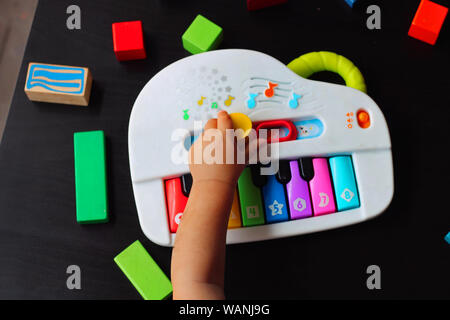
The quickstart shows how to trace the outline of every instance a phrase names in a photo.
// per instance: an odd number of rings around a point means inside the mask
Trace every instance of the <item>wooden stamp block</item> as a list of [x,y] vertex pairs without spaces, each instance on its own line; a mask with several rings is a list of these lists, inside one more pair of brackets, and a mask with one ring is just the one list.
[[28,69],[27,78],[25,84],[25,92],[29,99],[34,101],[65,104],[87,106],[89,102],[92,82],[92,75],[88,68],[48,64],[30,62]]

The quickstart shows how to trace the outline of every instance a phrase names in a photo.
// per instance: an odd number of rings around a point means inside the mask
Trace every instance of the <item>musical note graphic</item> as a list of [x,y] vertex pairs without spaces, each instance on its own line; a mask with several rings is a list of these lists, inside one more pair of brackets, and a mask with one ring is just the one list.
[[252,109],[256,106],[256,102],[255,98],[257,97],[259,93],[249,93],[249,99],[247,100],[247,104],[248,108]]
[[295,93],[294,92],[291,100],[289,100],[289,107],[293,109],[297,108],[298,106],[298,99],[302,97],[302,96]]
[[203,105],[203,101],[207,98],[202,96],[201,97],[200,101],[199,99],[197,103],[199,105],[197,106],[202,106]]
[[232,96],[230,95],[229,94],[227,101],[226,99],[224,103],[226,107],[227,106],[230,106],[232,102],[232,100],[236,99]]
[[269,98],[273,97],[274,95],[274,88],[278,86],[278,84],[276,83],[270,82],[269,80],[268,84],[269,88],[267,88],[264,92],[265,96]]
[[189,109],[182,110],[183,112],[183,118],[184,120],[188,120],[189,119],[189,115],[188,113]]
[[211,106],[212,109],[217,109],[218,107],[218,106],[217,102],[213,102]]

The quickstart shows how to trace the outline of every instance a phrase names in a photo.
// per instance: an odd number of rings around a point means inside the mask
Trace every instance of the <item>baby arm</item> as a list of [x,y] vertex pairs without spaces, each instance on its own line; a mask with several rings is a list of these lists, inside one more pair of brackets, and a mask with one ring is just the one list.
[[[173,299],[224,299],[224,271],[226,238],[227,226],[237,181],[246,164],[225,164],[226,129],[233,129],[231,118],[225,111],[220,111],[217,119],[212,119],[207,122],[204,132],[191,148],[190,153],[190,168],[193,179],[193,183],[187,204],[180,224],[178,228],[172,255],[171,275],[173,287]],[[223,147],[223,162],[206,164],[203,155],[201,164],[194,163],[195,155],[203,152],[214,141],[206,141],[205,136],[206,132],[220,134]],[[234,148],[234,140],[227,140],[232,143]]]

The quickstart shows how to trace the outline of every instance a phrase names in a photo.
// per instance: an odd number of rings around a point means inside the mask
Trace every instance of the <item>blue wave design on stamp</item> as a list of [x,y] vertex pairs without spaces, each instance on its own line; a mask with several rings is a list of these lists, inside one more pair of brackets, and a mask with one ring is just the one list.
[[54,66],[42,64],[33,64],[30,68],[28,80],[26,86],[27,90],[36,87],[41,87],[49,91],[53,92],[73,94],[81,94],[84,89],[85,69],[78,67],[70,67]]

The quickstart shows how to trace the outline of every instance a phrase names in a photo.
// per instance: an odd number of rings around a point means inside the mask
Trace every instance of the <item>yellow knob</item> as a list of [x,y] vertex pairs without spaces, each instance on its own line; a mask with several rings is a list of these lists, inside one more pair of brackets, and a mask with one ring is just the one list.
[[243,131],[243,136],[240,138],[245,138],[250,132],[252,128],[252,122],[250,118],[246,115],[241,113],[231,113],[230,116],[232,120],[234,129],[242,129]]

